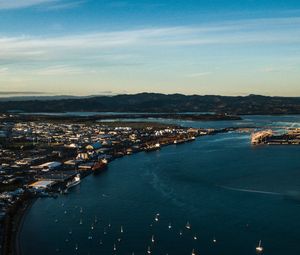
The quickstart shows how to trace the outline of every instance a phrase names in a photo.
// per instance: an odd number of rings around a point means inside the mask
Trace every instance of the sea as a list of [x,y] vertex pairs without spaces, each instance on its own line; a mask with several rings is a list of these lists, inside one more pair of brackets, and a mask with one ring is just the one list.
[[[292,255],[300,255],[300,146],[251,146],[249,133],[231,132],[208,136],[199,137],[195,142],[165,147],[158,151],[147,153],[143,152],[117,159],[110,163],[107,170],[97,175],[91,175],[83,179],[81,183],[70,190],[68,194],[60,195],[56,198],[38,198],[26,213],[20,233],[20,246],[22,255],[41,254],[45,255],[62,254],[108,255],[112,254],[127,255],[141,255],[145,254],[164,255],[187,255],[191,254],[210,255],[254,255],[260,239],[264,250],[262,254],[277,255],[287,254]],[[241,121],[186,121],[155,119],[145,120],[176,124],[188,127],[207,128],[242,127],[275,128],[279,133],[288,127],[300,127],[300,115],[290,116],[243,116]]]

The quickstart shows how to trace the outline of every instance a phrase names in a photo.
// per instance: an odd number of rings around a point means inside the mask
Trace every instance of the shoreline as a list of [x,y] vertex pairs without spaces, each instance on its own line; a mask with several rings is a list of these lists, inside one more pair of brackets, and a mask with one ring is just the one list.
[[25,219],[29,211],[35,202],[36,200],[36,198],[32,198],[28,200],[25,205],[22,209],[22,211],[17,220],[17,228],[15,232],[14,234],[13,232],[13,240],[14,250],[13,254],[17,255],[21,255],[22,253],[20,240],[21,236],[21,231],[22,231]]
[[3,255],[10,254],[16,255],[20,255],[22,254],[20,244],[20,234],[22,230],[25,218],[27,214],[36,200],[38,198],[32,197],[25,199],[18,209],[17,210],[17,211],[11,218],[7,220],[5,227],[7,236],[3,243],[3,245],[2,249]]

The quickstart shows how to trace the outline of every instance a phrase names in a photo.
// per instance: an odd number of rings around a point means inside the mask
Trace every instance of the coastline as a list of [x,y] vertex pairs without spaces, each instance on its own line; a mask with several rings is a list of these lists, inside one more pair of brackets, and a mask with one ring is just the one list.
[[7,235],[3,243],[3,245],[2,249],[3,255],[9,254],[18,255],[23,254],[21,253],[20,244],[20,235],[23,225],[25,218],[31,207],[34,203],[36,200],[36,198],[31,197],[25,199],[18,209],[16,213],[8,218],[5,224],[5,234]]
[[38,198],[30,198],[29,200],[25,202],[25,205],[24,205],[15,222],[17,224],[15,232],[14,232],[12,237],[13,243],[12,243],[14,250],[13,254],[17,255],[21,255],[22,254],[20,240],[21,236],[20,236],[23,226],[25,219],[29,211],[37,199]]

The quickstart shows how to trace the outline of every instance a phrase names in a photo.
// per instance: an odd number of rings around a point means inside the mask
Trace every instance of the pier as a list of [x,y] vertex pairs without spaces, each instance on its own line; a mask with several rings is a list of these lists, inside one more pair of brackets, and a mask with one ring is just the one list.
[[278,134],[271,130],[265,130],[257,132],[252,134],[251,139],[251,143],[254,145],[264,144],[271,145],[300,145],[300,131],[299,127],[294,129],[288,129],[288,132],[282,134]]

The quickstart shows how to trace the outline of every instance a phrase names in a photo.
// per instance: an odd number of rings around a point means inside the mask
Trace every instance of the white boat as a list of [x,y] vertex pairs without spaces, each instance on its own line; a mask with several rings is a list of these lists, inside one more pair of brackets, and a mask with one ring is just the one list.
[[123,233],[123,231],[124,233],[123,228],[121,225],[120,232]]
[[151,254],[151,250],[150,247],[148,247],[147,254]]
[[263,248],[261,244],[262,242],[260,239],[259,244],[256,248],[256,250],[258,253],[262,253],[263,252]]
[[191,255],[196,255],[195,250],[193,248]]
[[191,226],[189,222],[187,222],[185,227],[187,228],[185,229],[191,229]]
[[66,185],[67,188],[69,188],[73,187],[77,185],[81,182],[80,174],[77,174],[72,181],[68,182]]
[[154,235],[152,235],[151,240],[152,244],[153,243],[155,242],[154,237]]

